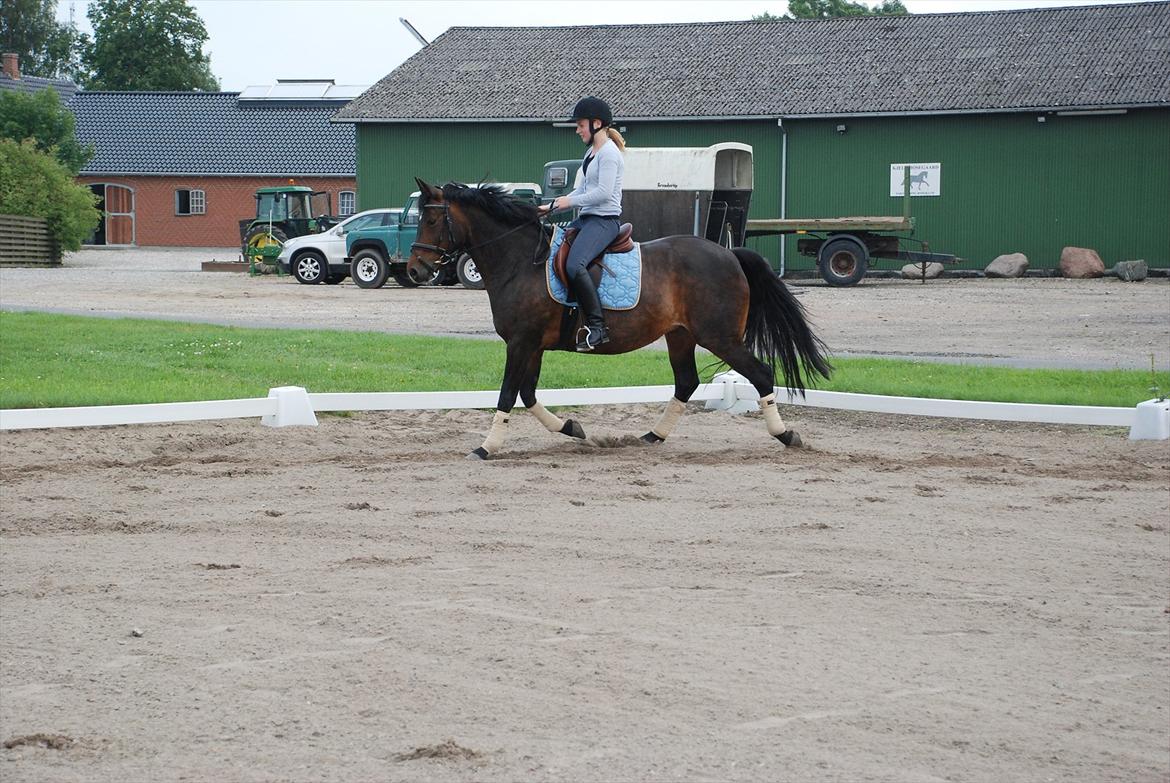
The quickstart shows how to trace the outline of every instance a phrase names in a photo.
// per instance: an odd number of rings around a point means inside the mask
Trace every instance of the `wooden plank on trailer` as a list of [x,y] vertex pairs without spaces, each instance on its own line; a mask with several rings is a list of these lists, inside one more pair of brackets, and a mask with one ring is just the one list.
[[821,219],[808,218],[768,219],[748,219],[747,224],[747,231],[770,231],[781,232],[858,230],[895,231],[912,230],[913,221],[900,216],[859,216]]

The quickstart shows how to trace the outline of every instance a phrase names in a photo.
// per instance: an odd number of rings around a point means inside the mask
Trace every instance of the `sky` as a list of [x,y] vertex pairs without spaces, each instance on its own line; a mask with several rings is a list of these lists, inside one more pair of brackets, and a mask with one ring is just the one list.
[[[371,86],[420,49],[421,45],[398,20],[405,17],[426,39],[433,40],[451,26],[523,26],[655,23],[745,20],[765,12],[781,16],[787,9],[787,0],[592,0],[583,3],[565,0],[349,0],[189,0],[207,27],[211,69],[225,91],[239,91],[250,85],[272,85],[279,79],[332,79],[338,84]],[[912,13],[941,13],[1117,3],[1128,0],[902,0]],[[93,33],[86,17],[87,0],[58,0],[57,18],[68,22],[71,16],[79,30]],[[877,0],[862,0],[872,7]],[[535,61],[542,53],[531,53]]]

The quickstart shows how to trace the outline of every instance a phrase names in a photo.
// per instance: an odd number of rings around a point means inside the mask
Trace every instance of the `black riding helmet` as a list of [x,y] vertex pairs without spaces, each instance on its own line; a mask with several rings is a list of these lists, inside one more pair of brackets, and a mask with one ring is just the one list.
[[[573,110],[571,120],[576,121],[582,119],[588,120],[599,119],[603,128],[612,124],[613,120],[612,110],[608,104],[603,100],[592,96],[588,96],[578,101]],[[595,131],[590,121],[590,134],[589,143],[592,144]]]

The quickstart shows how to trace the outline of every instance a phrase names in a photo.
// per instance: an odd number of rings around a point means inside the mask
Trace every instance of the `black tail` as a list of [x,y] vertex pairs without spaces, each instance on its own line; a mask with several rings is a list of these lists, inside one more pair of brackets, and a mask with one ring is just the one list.
[[804,308],[774,272],[765,258],[748,248],[735,248],[732,252],[736,255],[749,283],[750,294],[745,343],[755,356],[772,368],[775,377],[777,361],[781,368],[785,385],[803,394],[806,385],[814,385],[816,374],[828,379],[833,368],[824,356],[828,348],[812,331],[806,319]]

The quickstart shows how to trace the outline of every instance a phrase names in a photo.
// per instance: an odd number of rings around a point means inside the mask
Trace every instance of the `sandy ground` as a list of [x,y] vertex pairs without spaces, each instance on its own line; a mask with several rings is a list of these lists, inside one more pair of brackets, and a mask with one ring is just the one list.
[[[1054,279],[932,281],[924,284],[898,280],[870,280],[854,288],[831,288],[813,280],[793,283],[823,339],[839,354],[883,355],[1022,366],[1149,369],[1152,354],[1159,368],[1170,369],[1170,279],[1163,277],[1125,284],[1113,278],[1087,281]],[[124,315],[255,326],[271,326],[495,337],[486,293],[456,286],[433,289],[403,289],[392,283],[376,291],[361,290],[348,281],[340,286],[301,286],[289,277],[250,277],[236,273],[200,273],[201,260],[234,260],[239,250],[142,248],[131,250],[89,250],[68,256],[62,269],[0,269],[0,308],[48,310],[93,315]]]
[[[592,437],[584,444],[548,434],[528,414],[517,414],[504,453],[485,464],[461,459],[482,441],[491,418],[483,412],[372,413],[323,417],[318,428],[269,429],[251,421],[0,433],[0,781],[598,780],[1165,781],[1170,775],[1170,444],[1128,441],[1118,429],[995,424],[785,408],[810,448],[787,451],[768,438],[759,415],[732,416],[691,406],[670,441],[653,448],[631,443],[657,419],[657,406],[604,406],[571,412]],[[959,353],[1025,361],[1059,353],[1024,330],[1114,329],[1115,345],[1093,357],[1140,366],[1146,345],[1167,350],[1167,284],[1027,282],[868,285],[843,292],[807,286],[801,299],[855,351]],[[483,334],[487,299],[477,292],[305,287],[283,280],[122,268],[111,254],[92,266],[0,272],[0,305],[146,314],[326,326],[329,314],[351,327]],[[965,330],[970,339],[894,326],[878,337],[862,329],[884,317],[929,326],[928,310]],[[1006,325],[973,317],[983,303],[1001,300]],[[65,298],[53,281],[89,280]]]

